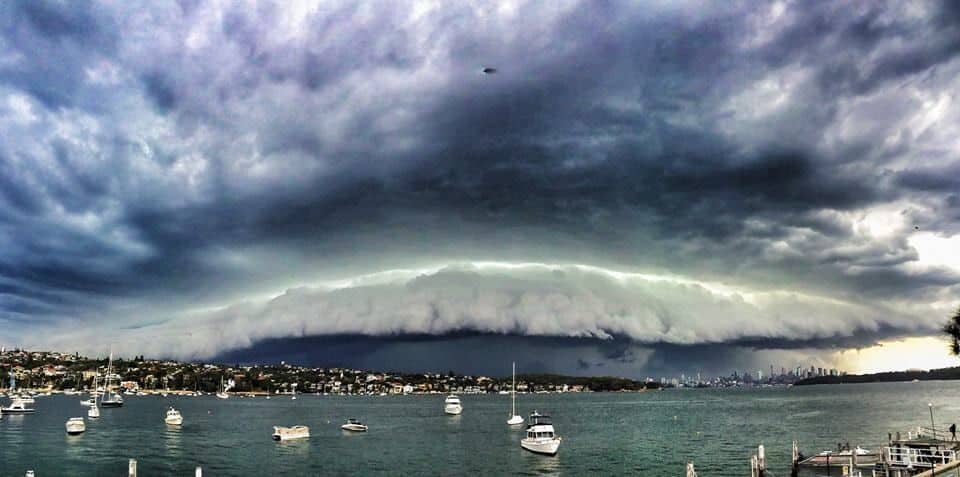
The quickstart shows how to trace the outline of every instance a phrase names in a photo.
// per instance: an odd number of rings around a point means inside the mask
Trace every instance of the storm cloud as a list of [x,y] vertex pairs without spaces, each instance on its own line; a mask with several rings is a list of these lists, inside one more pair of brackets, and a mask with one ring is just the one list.
[[409,336],[520,336],[649,347],[739,347],[783,350],[864,345],[889,337],[933,335],[960,293],[960,265],[945,250],[960,245],[960,114],[955,104],[960,86],[960,11],[950,2],[833,3],[829,2],[626,3],[616,2],[388,3],[253,4],[206,2],[148,5],[14,1],[0,7],[0,342],[25,346],[106,347],[91,337],[174,357],[211,357],[279,339],[343,334],[402,340]]

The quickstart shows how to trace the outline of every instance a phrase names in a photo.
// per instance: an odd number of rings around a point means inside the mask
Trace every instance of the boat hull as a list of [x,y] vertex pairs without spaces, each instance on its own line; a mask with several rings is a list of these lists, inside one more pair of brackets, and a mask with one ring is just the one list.
[[366,432],[368,427],[364,425],[350,424],[345,424],[341,426],[341,429],[345,431],[356,432]]
[[445,413],[451,415],[460,415],[462,412],[462,406],[460,405],[446,405],[444,409]]
[[507,422],[508,425],[520,425],[524,423],[524,419],[523,417],[518,415],[513,415]]
[[177,418],[167,418],[165,419],[165,423],[169,425],[182,425],[183,420],[181,416]]
[[310,438],[309,428],[306,426],[296,426],[291,428],[276,426],[278,427],[274,427],[274,432],[272,436],[272,440],[281,441]]
[[115,401],[102,401],[101,400],[100,407],[107,408],[116,408],[121,407],[123,406],[123,402]]
[[550,439],[538,438],[525,438],[521,440],[521,447],[524,449],[533,453],[544,455],[556,455],[559,449],[562,439],[558,437]]
[[85,422],[80,418],[72,418],[66,422],[65,427],[66,432],[70,435],[76,435],[85,432]]

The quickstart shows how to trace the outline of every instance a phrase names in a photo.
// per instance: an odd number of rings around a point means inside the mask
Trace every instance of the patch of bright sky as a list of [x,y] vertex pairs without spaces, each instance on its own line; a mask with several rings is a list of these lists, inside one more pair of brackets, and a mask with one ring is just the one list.
[[839,369],[858,374],[891,371],[899,371],[911,369],[931,369],[960,366],[960,359],[949,354],[946,340],[938,337],[916,337],[901,340],[882,342],[875,346],[859,349],[853,349],[836,352],[833,357],[833,361]]
[[917,250],[919,256],[917,261],[917,265],[927,267],[947,267],[960,273],[960,234],[947,237],[928,232],[920,232],[910,236],[908,243]]

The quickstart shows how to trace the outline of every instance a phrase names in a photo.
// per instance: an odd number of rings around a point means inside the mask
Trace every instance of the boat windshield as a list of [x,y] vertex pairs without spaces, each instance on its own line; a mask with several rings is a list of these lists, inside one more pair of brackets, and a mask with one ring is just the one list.
[[550,416],[542,415],[531,415],[530,420],[530,426],[539,425],[552,425],[552,420]]

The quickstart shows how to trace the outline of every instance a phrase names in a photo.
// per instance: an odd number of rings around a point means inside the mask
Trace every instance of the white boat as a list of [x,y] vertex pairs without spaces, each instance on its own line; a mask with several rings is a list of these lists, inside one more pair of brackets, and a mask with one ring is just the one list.
[[219,392],[216,393],[216,397],[222,399],[227,399],[230,397],[229,396],[226,391],[226,388],[224,387],[223,376],[221,376],[221,383]]
[[309,428],[306,426],[299,425],[291,427],[274,426],[274,432],[272,436],[273,440],[283,441],[286,440],[308,438],[310,437]]
[[451,394],[446,397],[444,404],[444,412],[451,415],[458,415],[462,413],[462,405],[460,400],[458,396]]
[[166,424],[171,425],[181,425],[183,421],[182,414],[181,416],[180,412],[172,407],[171,407],[166,411],[166,415],[164,420]]
[[0,409],[0,412],[14,414],[22,414],[31,413],[35,412],[35,409],[27,407],[25,401],[18,399],[13,399],[13,400],[10,406],[5,408]]
[[515,405],[516,393],[515,370],[515,361],[512,367],[512,382],[511,399],[512,403],[511,410],[511,416],[506,423],[509,425],[521,425],[524,421],[523,417],[517,414]]
[[123,404],[123,399],[121,395],[115,392],[110,392],[110,383],[112,371],[112,350],[109,356],[107,372],[105,379],[104,390],[104,394],[100,404],[103,407],[121,407]]
[[358,419],[350,418],[340,428],[347,431],[358,432],[365,432],[368,430],[368,426],[362,424]]
[[93,385],[94,391],[91,398],[88,402],[82,400],[80,404],[90,406],[88,410],[87,414],[89,418],[95,419],[100,417],[100,413],[99,408],[97,405],[97,399],[98,393],[96,392],[98,375],[95,373],[94,381]]
[[550,417],[546,415],[542,415],[535,411],[530,416],[530,422],[527,427],[525,438],[521,439],[521,447],[526,450],[535,453],[549,455],[555,455],[563,438],[556,436]]
[[67,434],[73,435],[82,434],[85,430],[85,420],[81,417],[71,417],[66,421],[65,426]]

